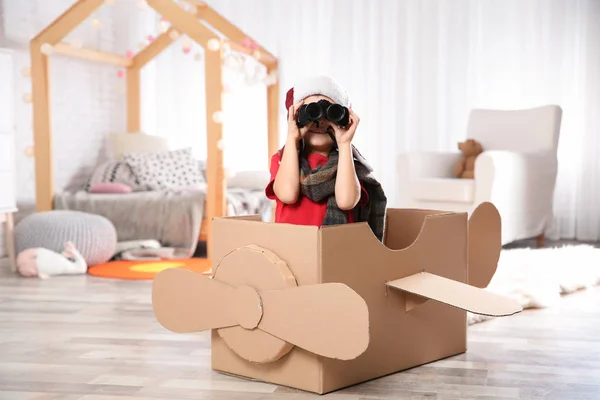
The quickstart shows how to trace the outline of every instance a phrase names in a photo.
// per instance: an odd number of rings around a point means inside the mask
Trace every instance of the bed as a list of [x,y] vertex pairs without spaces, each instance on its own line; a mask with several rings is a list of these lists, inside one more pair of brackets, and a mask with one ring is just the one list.
[[[204,222],[206,215],[206,192],[202,190],[195,190],[179,192],[151,191],[114,194],[90,193],[84,190],[72,192],[63,192],[55,196],[55,209],[77,210],[102,215],[111,221],[116,228],[118,241],[157,240],[163,247],[173,247],[194,253],[198,241],[207,241]],[[265,197],[264,189],[228,188],[226,192],[227,204],[226,215],[246,215],[259,214],[263,220],[269,221],[271,217],[271,201]]]
[[[185,35],[204,48],[206,112],[206,134],[207,150],[206,187],[186,194],[146,193],[137,193],[119,197],[131,208],[142,206],[141,210],[157,208],[164,211],[163,216],[178,212],[174,206],[178,201],[188,203],[188,215],[192,215],[194,220],[200,219],[200,223],[190,227],[186,237],[198,230],[198,236],[206,239],[209,261],[211,250],[211,226],[213,218],[228,215],[230,210],[237,213],[235,204],[242,196],[255,199],[251,191],[239,192],[225,183],[222,142],[223,134],[222,122],[217,117],[223,108],[222,99],[223,88],[222,73],[224,56],[228,52],[238,52],[254,58],[265,67],[272,83],[267,84],[267,142],[269,157],[265,162],[267,172],[271,155],[277,151],[279,138],[278,125],[279,85],[277,81],[278,59],[203,1],[187,0],[187,12],[174,0],[147,0],[147,4],[171,25],[142,49],[131,57],[71,45],[63,41],[68,34],[91,17],[104,4],[105,0],[79,0],[30,40],[32,100],[36,187],[36,211],[46,211],[55,208],[67,208],[109,213],[113,212],[111,205],[117,197],[95,196],[77,191],[73,192],[57,193],[54,186],[52,144],[51,101],[49,79],[49,68],[52,55],[59,54],[111,65],[125,69],[127,134],[136,134],[141,131],[141,97],[140,78],[141,70],[173,42],[178,37]],[[129,214],[120,211],[112,220],[118,224],[125,238],[129,235],[124,221],[133,221]],[[152,229],[163,229],[173,222],[156,220]],[[260,199],[261,209],[268,206]],[[144,211],[136,211],[131,215],[138,215]],[[135,220],[136,224],[150,223]]]
[[[115,157],[100,163],[95,167],[83,186],[57,193],[54,197],[54,209],[79,211],[102,215],[111,221],[116,229],[119,242],[147,240],[155,240],[165,247],[173,247],[194,252],[198,241],[207,241],[207,181],[205,162],[196,160],[192,155],[191,148],[169,149],[166,139],[140,133],[133,136],[128,134],[114,135],[111,145]],[[225,216],[258,215],[267,222],[271,219],[272,201],[266,197],[265,188],[271,178],[267,169],[260,171],[227,172],[226,203]]]

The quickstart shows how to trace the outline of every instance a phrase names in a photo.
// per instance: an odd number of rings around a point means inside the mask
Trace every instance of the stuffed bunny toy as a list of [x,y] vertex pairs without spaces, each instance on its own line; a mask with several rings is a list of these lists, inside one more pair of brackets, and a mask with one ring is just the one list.
[[73,243],[67,241],[64,246],[64,251],[60,254],[50,250],[40,247],[27,249],[19,253],[17,260],[17,268],[20,274],[24,276],[31,277],[37,276],[41,279],[46,279],[53,275],[70,274],[83,274],[87,272],[87,264],[85,260],[77,250]]

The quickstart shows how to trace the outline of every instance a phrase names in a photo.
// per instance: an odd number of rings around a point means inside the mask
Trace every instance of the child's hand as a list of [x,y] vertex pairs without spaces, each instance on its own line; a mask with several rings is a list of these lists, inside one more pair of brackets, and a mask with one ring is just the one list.
[[349,109],[350,118],[349,123],[345,128],[340,127],[334,124],[331,125],[333,129],[336,140],[338,144],[349,144],[353,138],[360,120],[359,118],[353,110]]
[[303,99],[296,104],[292,105],[288,110],[288,137],[294,139],[297,143],[305,135],[312,126],[313,122],[311,122],[303,127],[299,129],[297,123],[298,116],[298,112],[299,108],[303,105],[304,101]]

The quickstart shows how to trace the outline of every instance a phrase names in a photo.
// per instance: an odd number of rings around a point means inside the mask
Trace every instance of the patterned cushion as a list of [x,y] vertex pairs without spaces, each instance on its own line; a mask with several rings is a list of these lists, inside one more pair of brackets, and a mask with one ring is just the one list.
[[124,160],[128,163],[141,185],[145,186],[149,190],[163,190],[161,191],[199,188],[203,188],[205,181],[199,169],[197,161],[193,158],[191,147],[182,149],[157,153],[127,153],[123,155]]
[[130,187],[135,191],[140,191],[145,189],[139,182],[128,164],[124,161],[110,160],[96,167],[94,171],[88,180],[84,188],[84,191],[91,192],[91,187],[99,183],[119,183]]

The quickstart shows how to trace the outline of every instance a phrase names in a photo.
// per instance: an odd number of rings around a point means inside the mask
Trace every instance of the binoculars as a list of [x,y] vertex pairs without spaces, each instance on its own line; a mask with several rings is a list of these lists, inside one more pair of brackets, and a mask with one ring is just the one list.
[[298,127],[302,127],[314,121],[317,121],[324,116],[328,120],[344,128],[349,122],[349,112],[347,108],[338,104],[333,104],[326,100],[319,100],[321,101],[302,105],[298,111],[298,119],[297,123]]

